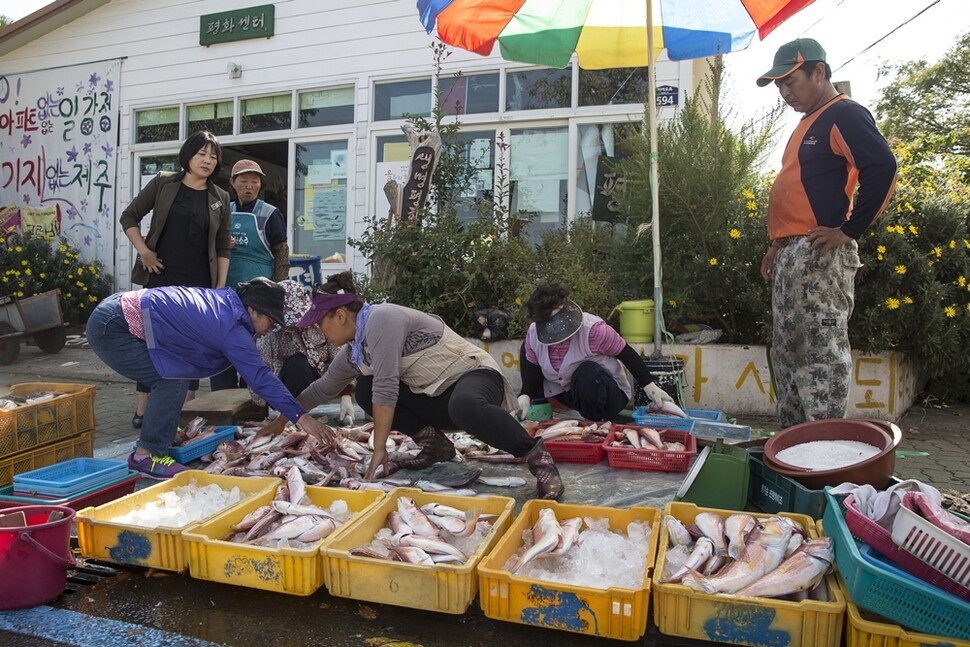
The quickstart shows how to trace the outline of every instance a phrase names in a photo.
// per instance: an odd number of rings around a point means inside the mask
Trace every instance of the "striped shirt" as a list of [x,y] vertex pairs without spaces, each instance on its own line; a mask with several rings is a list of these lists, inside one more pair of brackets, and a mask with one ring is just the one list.
[[144,340],[145,338],[144,326],[140,301],[145,289],[131,291],[123,293],[120,299],[122,311],[123,315],[131,333],[138,338]]
[[[627,344],[620,334],[604,321],[599,321],[590,328],[589,339],[590,350],[596,355],[617,357]],[[563,341],[549,346],[549,357],[552,368],[558,371],[570,347],[571,337]],[[538,358],[534,348],[526,342],[526,359],[533,364],[538,364]]]

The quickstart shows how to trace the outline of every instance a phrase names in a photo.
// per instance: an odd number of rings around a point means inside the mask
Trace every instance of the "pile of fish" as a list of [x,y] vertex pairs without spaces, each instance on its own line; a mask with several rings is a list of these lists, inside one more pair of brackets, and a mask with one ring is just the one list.
[[664,515],[663,522],[669,539],[660,582],[680,583],[696,591],[754,597],[784,598],[794,600],[810,599],[828,601],[829,595],[824,576],[833,568],[834,552],[832,539],[828,537],[810,538],[796,521],[785,517],[756,518],[746,513],[731,514],[726,520],[713,512],[700,512],[688,526],[672,515]]
[[[373,450],[373,423],[353,427],[332,429],[337,440],[335,446],[326,446],[316,438],[288,423],[281,434],[257,437],[264,423],[248,423],[241,428],[240,438],[222,441],[212,453],[202,457],[207,473],[237,476],[270,476],[285,477],[291,467],[296,467],[306,483],[319,486],[339,486],[354,490],[375,489],[387,492],[402,486],[412,486],[430,492],[438,492],[462,496],[475,496],[478,492],[467,488],[473,483],[501,487],[520,487],[526,484],[525,478],[511,476],[499,477],[484,476],[481,469],[471,469],[459,474],[441,478],[436,482],[386,476],[378,469],[377,480],[368,483],[364,478]],[[390,462],[415,455],[421,450],[411,438],[393,431],[386,444]],[[473,445],[462,434],[454,434],[456,447]],[[191,424],[186,426],[187,433],[200,426]]]
[[612,427],[612,423],[608,421],[599,423],[572,419],[565,419],[545,427],[537,427],[533,435],[534,438],[540,438],[546,441],[565,442],[577,442],[597,444],[602,444],[608,435]]
[[224,539],[231,542],[277,548],[286,547],[300,549],[308,548],[329,536],[352,516],[345,500],[336,500],[326,509],[314,504],[307,494],[306,485],[298,468],[291,466],[285,476],[285,483],[280,485],[271,503],[257,508],[231,527],[233,532]]
[[600,589],[619,588],[637,589],[642,587],[647,574],[647,559],[651,529],[649,521],[631,521],[627,526],[627,534],[611,529],[609,518],[571,517],[560,521],[552,508],[542,508],[534,525],[522,533],[522,546],[505,562],[503,569],[520,577]]
[[402,496],[397,499],[397,509],[388,513],[385,527],[379,529],[370,543],[349,550],[352,555],[384,560],[392,560],[425,566],[446,563],[462,565],[473,555],[492,527],[490,522],[494,515],[484,515],[477,509],[462,510],[436,502],[428,503],[419,507],[411,497]]
[[20,407],[27,406],[48,401],[60,396],[68,394],[67,392],[48,391],[48,390],[31,393],[25,396],[14,395],[10,394],[0,397],[0,411],[11,411]]
[[660,450],[665,451],[686,451],[686,445],[678,441],[665,441],[663,437],[668,430],[658,430],[651,427],[627,425],[619,425],[615,431],[610,442],[610,446],[616,448]]

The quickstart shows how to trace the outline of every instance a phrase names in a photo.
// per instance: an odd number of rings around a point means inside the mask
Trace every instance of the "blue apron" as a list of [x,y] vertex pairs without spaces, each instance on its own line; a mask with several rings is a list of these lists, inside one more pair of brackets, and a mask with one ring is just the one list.
[[259,276],[272,278],[274,266],[274,258],[266,238],[265,229],[270,216],[275,212],[275,208],[258,198],[253,213],[236,211],[237,203],[231,202],[230,207],[232,211],[231,235],[235,238],[236,243],[231,251],[229,268],[227,278],[227,286],[235,289],[240,282],[247,281]]

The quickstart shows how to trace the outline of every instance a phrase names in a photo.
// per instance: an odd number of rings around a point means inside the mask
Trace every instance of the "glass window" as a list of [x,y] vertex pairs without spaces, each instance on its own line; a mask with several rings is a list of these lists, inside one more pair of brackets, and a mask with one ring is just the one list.
[[430,108],[432,104],[431,78],[418,80],[376,84],[374,95],[374,120],[379,121],[384,120],[401,119],[408,115],[423,116],[430,116]]
[[495,135],[494,131],[482,131],[478,132],[463,132],[459,136],[464,145],[463,158],[474,171],[470,180],[469,186],[462,192],[457,202],[457,218],[463,222],[471,222],[477,219],[480,213],[478,205],[491,203],[493,199],[494,177],[494,165]]
[[335,141],[302,143],[296,144],[296,164],[293,214],[293,237],[295,253],[317,255],[321,257],[321,263],[346,263],[348,184],[347,176],[348,144],[345,140]]
[[638,67],[636,68],[622,68],[602,70],[579,70],[579,106],[612,105],[645,103],[647,99],[648,87],[648,67]]
[[451,115],[489,113],[498,111],[499,103],[499,76],[497,72],[484,74],[461,75],[441,80],[439,88],[439,100],[445,113]]
[[206,130],[218,136],[233,135],[233,100],[187,106],[187,133],[193,133],[202,130]]
[[179,107],[156,108],[135,111],[135,143],[144,143],[168,141],[175,141],[179,139]]
[[375,182],[373,189],[374,202],[375,206],[374,215],[382,217],[387,216],[390,209],[390,205],[382,187],[389,181],[397,181],[402,185],[406,183],[412,154],[405,135],[392,135],[377,137],[376,157]]
[[578,128],[578,144],[576,188],[576,214],[591,214],[593,219],[613,222],[619,214],[613,193],[622,189],[623,181],[613,172],[612,163],[630,156],[626,146],[637,133],[640,123],[623,122],[602,124],[581,124]]
[[565,226],[567,219],[568,175],[568,128],[555,128],[512,129],[510,133],[510,211],[529,219],[523,230],[533,244],[538,243],[545,233]]
[[572,75],[571,68],[564,69],[545,69],[507,73],[506,104],[506,110],[529,110],[571,107],[571,89]]
[[245,99],[241,100],[241,133],[251,133],[291,129],[291,93],[272,96]]
[[299,93],[299,128],[337,125],[353,123],[354,117],[354,103],[355,93],[353,87],[345,87]]

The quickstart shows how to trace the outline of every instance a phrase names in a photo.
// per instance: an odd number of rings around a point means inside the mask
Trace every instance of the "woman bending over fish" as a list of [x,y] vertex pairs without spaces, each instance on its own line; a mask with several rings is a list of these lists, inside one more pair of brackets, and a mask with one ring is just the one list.
[[521,391],[518,400],[519,416],[523,419],[549,418],[533,408],[533,400],[555,398],[563,404],[578,411],[585,420],[608,421],[631,403],[633,393],[623,368],[628,370],[643,389],[653,408],[677,415],[684,415],[671,396],[659,387],[640,356],[616,331],[600,318],[585,312],[568,297],[568,290],[557,283],[539,285],[529,299],[527,306],[532,323],[529,327],[520,353]]
[[[564,490],[560,475],[542,441],[531,438],[509,412],[515,410],[515,399],[495,360],[486,352],[461,337],[436,316],[392,303],[372,304],[357,296],[350,271],[330,276],[313,297],[313,306],[297,325],[303,328],[316,325],[331,343],[342,347],[324,375],[302,392],[298,399],[307,408],[332,400],[356,378],[355,400],[374,419],[374,452],[366,477],[372,480],[381,466],[385,477],[398,468],[421,469],[453,457],[456,449],[441,430],[463,430],[492,446],[524,459],[537,481],[538,498],[558,498]],[[391,463],[384,444],[392,428],[412,437],[421,449],[417,456]],[[283,426],[284,421],[269,424]]]

